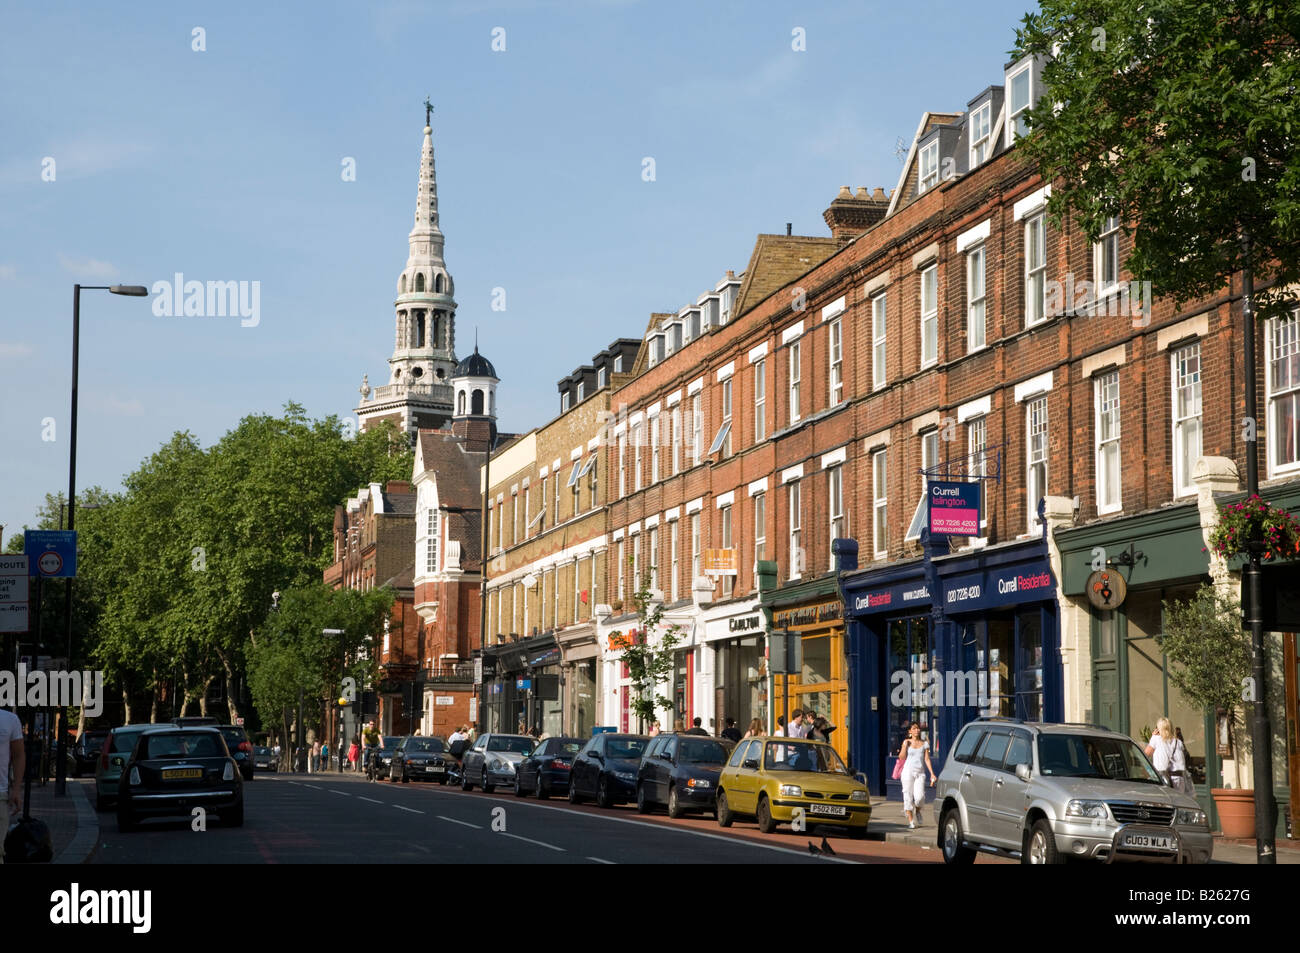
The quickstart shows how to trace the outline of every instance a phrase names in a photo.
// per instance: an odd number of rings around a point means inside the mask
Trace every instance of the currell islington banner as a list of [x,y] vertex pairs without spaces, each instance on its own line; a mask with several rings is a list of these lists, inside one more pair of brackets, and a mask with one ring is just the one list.
[[980,533],[979,526],[980,496],[981,486],[978,482],[929,481],[927,495],[929,506],[929,528],[932,535],[957,535],[978,537]]

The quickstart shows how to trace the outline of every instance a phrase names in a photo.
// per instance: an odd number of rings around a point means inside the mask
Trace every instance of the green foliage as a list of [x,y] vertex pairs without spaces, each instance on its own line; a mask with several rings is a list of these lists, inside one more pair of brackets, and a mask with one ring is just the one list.
[[1274,313],[1286,303],[1278,290],[1300,278],[1300,115],[1296,93],[1300,85],[1300,5],[1284,0],[1042,0],[1039,12],[1026,14],[1012,56],[1046,56],[1042,81],[1047,93],[1029,114],[1031,132],[1015,149],[1054,184],[1048,210],[1057,226],[1071,213],[1091,240],[1096,240],[1106,216],[1116,215],[1134,233],[1134,248],[1126,263],[1133,274],[1179,304],[1218,292],[1247,262],[1239,236],[1250,234],[1253,260],[1276,284],[1256,301],[1260,314]]
[[[674,623],[662,628],[663,602],[653,600],[647,575],[642,579],[640,588],[634,595],[638,619],[637,631],[627,636],[622,658],[627,663],[631,687],[630,709],[636,715],[640,728],[655,720],[656,710],[673,711],[673,701],[657,692],[659,683],[667,679],[674,667],[674,649],[681,641],[682,626]],[[655,633],[659,633],[659,637],[651,641]]]
[[1164,612],[1163,631],[1157,638],[1157,643],[1173,664],[1169,668],[1169,678],[1190,703],[1202,709],[1234,711],[1241,703],[1243,683],[1252,670],[1249,636],[1242,628],[1239,606],[1232,600],[1223,596],[1211,585],[1203,585],[1187,602],[1167,601],[1163,603]]

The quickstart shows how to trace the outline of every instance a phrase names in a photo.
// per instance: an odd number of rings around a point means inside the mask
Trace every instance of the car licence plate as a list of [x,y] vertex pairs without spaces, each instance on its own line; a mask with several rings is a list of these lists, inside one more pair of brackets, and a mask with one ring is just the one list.
[[807,813],[814,815],[819,815],[839,817],[843,817],[847,816],[847,807],[836,805],[814,804],[807,807]]
[[1172,851],[1177,850],[1172,835],[1157,835],[1129,832],[1124,834],[1121,843],[1121,847],[1152,849],[1167,850]]
[[441,773],[445,771],[445,767],[437,766],[426,766],[425,770],[430,773]]
[[180,779],[200,779],[203,775],[202,769],[194,768],[188,769],[163,769],[162,776],[165,780]]

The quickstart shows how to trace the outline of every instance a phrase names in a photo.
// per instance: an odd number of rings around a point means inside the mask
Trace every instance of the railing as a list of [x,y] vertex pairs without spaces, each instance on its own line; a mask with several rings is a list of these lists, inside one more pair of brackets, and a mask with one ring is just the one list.
[[462,663],[448,664],[432,669],[423,669],[420,674],[421,680],[426,682],[435,681],[473,681],[475,670],[473,662]]
[[451,390],[450,385],[416,384],[393,384],[374,387],[369,402],[375,402],[399,398],[405,396],[428,397],[434,396],[435,387],[450,394]]

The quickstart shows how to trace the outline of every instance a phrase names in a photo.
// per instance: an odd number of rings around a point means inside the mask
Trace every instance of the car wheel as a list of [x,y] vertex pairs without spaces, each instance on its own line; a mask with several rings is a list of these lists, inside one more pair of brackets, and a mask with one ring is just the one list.
[[401,777],[401,783],[410,783],[410,778],[406,772],[404,767]]
[[769,803],[765,794],[760,796],[756,810],[756,819],[760,831],[766,834],[770,834],[776,830],[777,825],[772,817]]
[[731,827],[734,819],[732,813],[729,808],[727,798],[725,791],[719,790],[716,799],[716,806],[715,815],[720,826],[725,828]]
[[637,809],[639,814],[651,814],[652,806],[647,797],[644,784],[637,784],[636,803]]
[[950,808],[944,815],[941,825],[942,835],[941,845],[944,861],[948,864],[969,864],[973,862],[976,852],[962,843],[963,833],[960,818],[960,811],[956,808]]
[[607,809],[613,806],[612,798],[609,792],[608,781],[606,777],[602,776],[599,781],[596,802],[598,807]]
[[668,816],[675,819],[681,817],[684,812],[679,801],[675,784],[670,786],[667,810]]
[[539,771],[537,776],[536,787],[536,795],[538,800],[548,800],[549,794],[544,785],[543,777]]
[[578,793],[576,779],[571,776],[568,791],[568,800],[570,804],[577,804],[581,803],[581,798]]
[[482,774],[482,781],[481,785],[483,792],[489,794],[493,792],[495,786],[489,783],[489,775],[485,763]]
[[244,805],[242,799],[235,808],[219,815],[222,822],[223,826],[239,827],[244,825]]
[[513,792],[515,796],[521,798],[525,796],[525,792],[522,789],[518,773],[516,772],[513,788]]
[[1056,842],[1050,824],[1046,819],[1040,819],[1035,823],[1030,831],[1025,848],[1022,852],[1022,864],[1064,864],[1065,858],[1057,851]]
[[464,791],[471,791],[473,786],[469,778],[468,772],[463,770],[462,769],[461,782],[461,789]]

